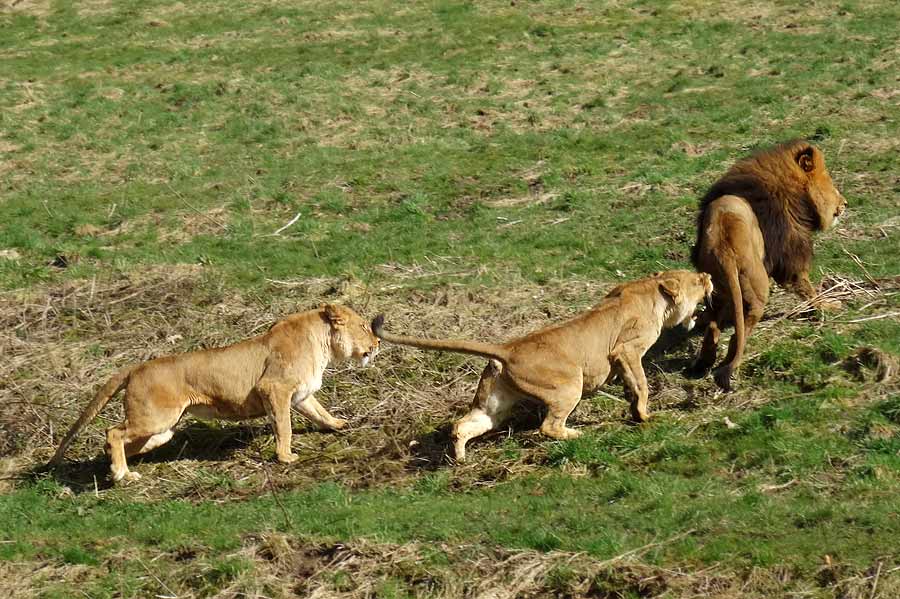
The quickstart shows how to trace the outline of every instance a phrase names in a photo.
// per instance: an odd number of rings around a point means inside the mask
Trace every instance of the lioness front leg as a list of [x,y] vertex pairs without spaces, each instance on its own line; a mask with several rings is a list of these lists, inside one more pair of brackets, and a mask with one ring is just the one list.
[[317,400],[312,393],[301,399],[296,393],[292,400],[292,405],[305,416],[315,423],[318,427],[323,429],[338,430],[343,428],[348,424],[345,419],[334,418]]
[[299,458],[291,450],[292,430],[290,414],[291,392],[296,386],[282,382],[261,381],[258,386],[258,390],[261,396],[264,407],[272,425],[276,443],[276,454],[278,461],[287,464],[294,462]]
[[641,352],[627,346],[614,349],[610,357],[619,370],[626,384],[632,392],[631,415],[636,422],[645,422],[649,419],[648,408],[649,389],[641,359]]

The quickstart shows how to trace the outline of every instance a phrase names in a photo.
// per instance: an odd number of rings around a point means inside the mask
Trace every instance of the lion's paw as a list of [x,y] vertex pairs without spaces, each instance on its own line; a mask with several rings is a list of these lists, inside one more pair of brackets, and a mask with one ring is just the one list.
[[724,392],[732,392],[732,368],[729,366],[722,366],[714,371],[714,379],[716,383]]
[[578,438],[582,436],[582,431],[566,427],[564,430],[564,433],[562,438],[567,439],[573,439]]
[[815,308],[823,312],[833,312],[840,311],[843,306],[842,302],[835,300],[821,300],[813,304]]

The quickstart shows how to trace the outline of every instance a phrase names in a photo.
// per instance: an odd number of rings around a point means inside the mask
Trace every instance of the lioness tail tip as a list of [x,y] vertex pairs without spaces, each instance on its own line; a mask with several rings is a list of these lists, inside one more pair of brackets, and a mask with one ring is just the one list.
[[374,333],[378,336],[380,336],[381,332],[384,322],[384,314],[379,314],[372,320],[371,324],[371,328]]

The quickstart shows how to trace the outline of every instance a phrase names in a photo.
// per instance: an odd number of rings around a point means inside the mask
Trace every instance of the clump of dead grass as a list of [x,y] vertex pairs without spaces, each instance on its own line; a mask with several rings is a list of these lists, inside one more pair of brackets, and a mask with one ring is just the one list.
[[[327,301],[347,303],[368,317],[385,312],[389,329],[417,335],[505,340],[577,313],[600,299],[612,283],[573,280],[540,286],[509,275],[510,283],[501,290],[454,282],[475,274],[450,258],[433,257],[412,265],[384,264],[377,285],[342,277],[270,281],[267,293],[242,295],[224,287],[201,266],[159,267],[127,276],[117,275],[0,294],[0,447],[7,486],[42,465],[100,384],[123,365],[199,348],[221,346],[260,333],[280,317]],[[143,458],[137,469],[146,475],[130,492],[135,497],[182,497],[203,499],[252,495],[330,480],[355,488],[396,482],[452,464],[448,439],[449,423],[468,409],[483,363],[476,358],[385,345],[373,368],[334,367],[328,372],[319,399],[335,414],[351,421],[351,429],[341,433],[319,432],[298,415],[293,445],[301,461],[288,467],[273,462],[272,435],[264,421],[229,423],[184,420],[171,443]],[[720,398],[709,380],[688,381],[680,374],[691,358],[691,341],[664,338],[644,359],[653,394],[653,411],[666,410],[680,418],[718,419],[722,409],[765,400],[758,390]],[[537,470],[545,461],[544,440],[535,430],[541,418],[540,407],[525,405],[507,428],[475,441],[480,459],[453,468],[451,487],[491,484]],[[121,403],[115,400],[73,443],[58,479],[76,491],[94,491],[105,487],[107,460],[102,456],[105,428],[121,419]],[[600,393],[619,402],[583,402],[571,419],[578,428],[623,422],[627,408],[621,386],[610,385]],[[877,293],[870,283],[836,278],[822,287],[846,301]],[[792,325],[796,299],[778,291],[772,301],[779,332]],[[514,457],[498,441],[516,431]],[[775,335],[769,320],[760,327],[759,340]]]
[[[583,553],[507,549],[467,543],[382,543],[361,539],[348,542],[328,542],[272,532],[250,535],[229,559],[254,566],[225,574],[208,556],[208,550],[200,545],[157,554],[114,556],[98,567],[40,562],[0,562],[0,588],[18,597],[40,596],[44,589],[75,584],[83,588],[112,571],[121,560],[138,561],[146,572],[135,592],[149,596],[195,596],[215,593],[215,597],[312,597],[320,599],[367,599],[393,593],[414,597],[501,599],[549,597],[579,598],[638,596],[642,597],[748,599],[795,595],[852,599],[889,599],[900,593],[900,566],[890,560],[880,560],[863,569],[826,558],[812,578],[780,565],[739,570],[724,562],[700,569],[677,565],[666,568],[647,563],[648,554],[692,534],[687,531],[673,538],[660,540],[602,560]],[[203,587],[209,581],[215,581],[215,587]]]
[[[602,284],[572,283],[551,293],[540,287],[524,283],[504,292],[449,283],[421,289],[422,280],[461,271],[459,266],[436,259],[401,269],[397,264],[384,267],[393,273],[375,289],[351,279],[329,278],[271,282],[271,294],[242,296],[224,288],[200,266],[154,268],[135,275],[91,279],[0,295],[0,337],[4,358],[0,367],[0,454],[15,456],[17,468],[41,466],[100,384],[124,365],[200,348],[222,346],[261,332],[281,316],[329,301],[347,303],[368,317],[384,311],[392,328],[417,334],[505,339],[572,314],[602,295]],[[340,434],[318,432],[302,418],[296,418],[294,445],[302,460],[289,468],[272,463],[271,433],[263,421],[231,424],[185,420],[171,443],[144,458],[139,469],[148,475],[134,494],[151,497],[164,486],[166,495],[204,498],[259,493],[270,489],[333,479],[352,486],[385,483],[448,464],[446,424],[468,407],[481,367],[477,359],[385,347],[374,368],[362,370],[346,366],[332,368],[318,397],[335,413],[351,420],[351,430]],[[74,489],[91,491],[105,484],[104,429],[122,418],[121,403],[115,400],[74,442],[59,478]],[[461,468],[463,476],[504,478],[535,465],[526,463],[485,473]],[[215,477],[204,472],[203,465],[214,466]]]

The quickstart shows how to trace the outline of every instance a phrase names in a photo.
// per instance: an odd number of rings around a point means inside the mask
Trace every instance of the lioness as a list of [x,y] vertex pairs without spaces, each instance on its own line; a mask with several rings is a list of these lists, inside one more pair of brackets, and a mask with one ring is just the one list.
[[433,340],[389,334],[383,330],[383,315],[372,321],[373,332],[383,340],[424,349],[453,351],[481,356],[490,359],[481,376],[470,412],[454,424],[453,433],[456,460],[464,461],[466,442],[497,427],[507,419],[517,401],[527,396],[540,400],[547,406],[548,412],[541,426],[541,432],[556,439],[566,439],[578,436],[579,432],[566,426],[566,420],[585,393],[601,386],[615,373],[619,373],[632,392],[631,413],[636,421],[647,421],[648,386],[641,361],[643,355],[657,339],[662,329],[681,323],[689,327],[697,304],[713,292],[710,275],[680,270],[664,272],[616,287],[597,306],[567,322],[547,327],[503,344],[458,340]]
[[349,308],[337,305],[326,305],[321,308],[291,315],[274,324],[265,334],[224,347],[159,358],[122,369],[102,387],[67,434],[50,462],[52,466],[60,462],[67,447],[79,431],[98,414],[119,390],[126,388],[124,399],[125,421],[107,430],[106,450],[111,460],[111,473],[114,481],[139,479],[139,474],[128,469],[125,457],[150,451],[169,441],[173,435],[173,428],[185,411],[199,417],[240,420],[268,415],[275,434],[277,459],[289,464],[298,458],[291,450],[291,405],[321,428],[341,429],[347,421],[332,417],[313,395],[321,388],[323,372],[329,363],[354,358],[362,366],[368,365],[377,353],[379,341],[359,315]]
[[[709,310],[710,318],[700,351],[692,369],[696,375],[706,373],[715,361],[721,328],[733,323],[735,328],[726,357],[714,373],[715,382],[724,390],[730,390],[732,376],[741,361],[747,337],[761,318],[769,296],[769,276],[807,300],[814,300],[816,293],[809,279],[812,254],[812,232],[829,228],[846,209],[846,200],[835,187],[825,165],[822,152],[805,141],[792,141],[755,154],[736,163],[703,197],[697,221],[697,239],[691,259],[699,271],[711,274],[716,287]],[[837,306],[817,300],[815,306],[829,310]]]

